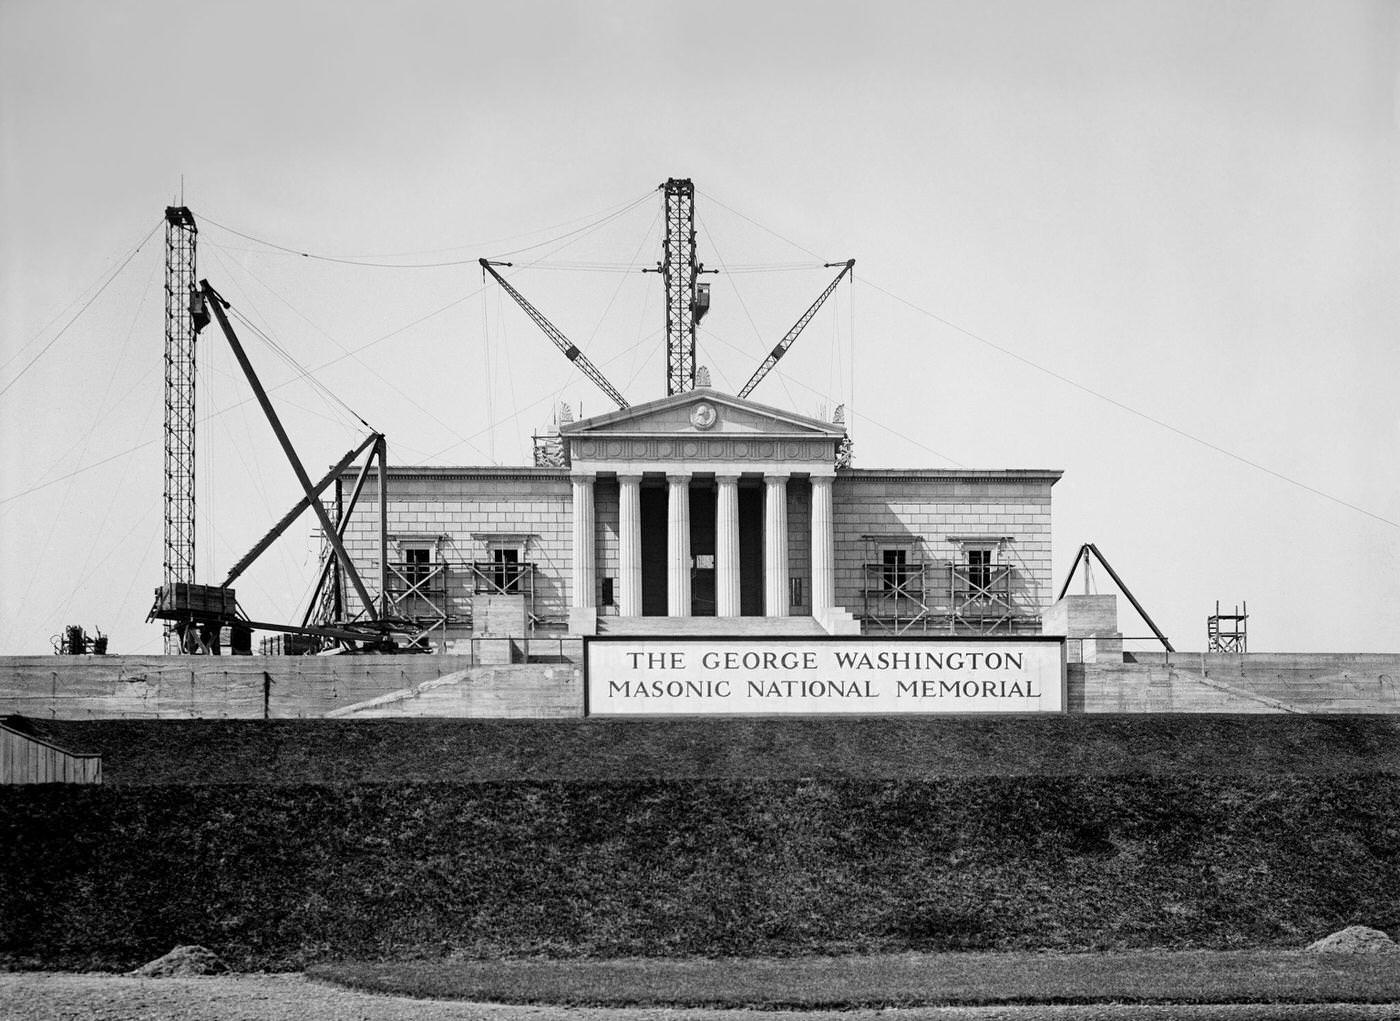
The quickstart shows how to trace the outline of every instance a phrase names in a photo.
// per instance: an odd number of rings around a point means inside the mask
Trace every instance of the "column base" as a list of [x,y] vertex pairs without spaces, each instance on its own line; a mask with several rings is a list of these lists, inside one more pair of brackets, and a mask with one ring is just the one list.
[[598,634],[598,619],[596,607],[571,607],[569,611],[568,633],[572,635],[590,636]]

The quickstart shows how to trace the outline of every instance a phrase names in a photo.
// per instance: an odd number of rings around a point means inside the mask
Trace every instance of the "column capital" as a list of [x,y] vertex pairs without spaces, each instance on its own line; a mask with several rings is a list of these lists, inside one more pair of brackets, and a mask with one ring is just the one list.
[[740,474],[736,472],[722,473],[717,472],[714,476],[716,483],[727,482],[737,483],[740,478]]
[[577,483],[595,483],[597,476],[596,471],[577,469],[570,472],[570,480]]
[[766,485],[771,485],[786,484],[790,478],[790,473],[786,472],[764,472],[763,479]]
[[668,473],[665,477],[668,483],[674,485],[685,484],[689,484],[693,477],[691,473],[677,474]]
[[813,474],[810,479],[811,484],[815,487],[822,486],[829,488],[834,482],[834,476],[830,475],[817,475]]
[[636,473],[634,474],[619,474],[616,476],[619,484],[640,484],[643,478],[642,474]]

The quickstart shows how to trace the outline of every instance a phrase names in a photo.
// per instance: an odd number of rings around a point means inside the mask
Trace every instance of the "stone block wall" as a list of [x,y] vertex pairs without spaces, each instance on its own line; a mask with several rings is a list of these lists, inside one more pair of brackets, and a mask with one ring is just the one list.
[[1118,630],[1116,594],[1086,594],[1081,595],[1068,595],[1049,606],[1042,615],[1042,633],[1048,635],[1060,635],[1068,638],[1066,653],[1069,662],[1123,662],[1123,644],[1121,634]]
[[881,544],[861,538],[866,535],[896,536],[915,545],[926,565],[943,578],[950,563],[962,563],[962,546],[951,537],[985,536],[1006,537],[997,554],[997,562],[1012,566],[1012,601],[1020,617],[1037,618],[1054,599],[1051,575],[1051,487],[1061,474],[1055,471],[962,471],[849,469],[838,473],[833,492],[837,603],[858,616],[863,612],[866,563],[879,563]]
[[[962,548],[954,536],[1006,537],[999,545],[996,562],[1011,565],[1013,602],[1028,631],[1051,600],[1050,489],[1060,473],[1043,471],[938,471],[854,469],[839,473],[833,492],[837,603],[859,616],[864,610],[865,563],[880,561],[880,545],[861,538],[866,535],[898,535],[910,541],[935,578],[946,585],[948,564],[962,561]],[[572,497],[567,468],[427,468],[393,467],[388,520],[391,562],[401,561],[400,541],[436,541],[448,568],[449,647],[470,634],[472,605],[471,561],[489,559],[486,533],[528,535],[523,557],[536,565],[534,613],[547,625],[562,627],[568,616],[572,570]],[[787,486],[790,577],[800,579],[802,597],[790,610],[799,615],[811,612],[810,482],[798,477]],[[616,606],[601,606],[601,579],[618,577],[618,488],[615,479],[603,478],[595,486],[595,510],[598,590],[591,601],[605,614],[616,614]],[[379,589],[376,537],[378,514],[376,482],[372,477],[348,525],[347,546],[372,592]]]
[[[488,544],[481,536],[492,533],[525,535],[522,559],[536,564],[534,613],[549,623],[567,619],[572,558],[571,515],[572,496],[567,470],[548,468],[438,468],[390,467],[390,500],[387,510],[390,562],[400,561],[399,540],[420,541],[440,539],[439,550],[448,567],[447,605],[452,616],[447,637],[459,641],[470,635],[473,586],[469,563],[489,560]],[[346,545],[372,593],[379,591],[377,480],[370,478],[347,527]],[[346,598],[356,605],[352,589]]]

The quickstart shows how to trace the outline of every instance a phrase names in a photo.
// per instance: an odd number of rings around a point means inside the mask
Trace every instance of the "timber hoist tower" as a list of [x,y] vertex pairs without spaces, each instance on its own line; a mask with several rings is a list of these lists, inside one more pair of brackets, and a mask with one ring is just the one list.
[[[196,333],[191,297],[196,293],[196,225],[189,208],[182,206],[166,207],[165,264],[164,566],[163,575],[165,584],[190,584],[195,581],[196,567],[195,501]],[[173,622],[166,622],[165,650],[168,655],[184,651]]]

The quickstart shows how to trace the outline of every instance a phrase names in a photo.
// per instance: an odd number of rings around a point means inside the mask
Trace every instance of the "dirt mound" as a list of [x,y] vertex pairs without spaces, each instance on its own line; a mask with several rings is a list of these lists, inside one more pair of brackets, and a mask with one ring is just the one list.
[[1400,952],[1400,946],[1383,931],[1360,925],[1353,925],[1325,937],[1309,945],[1305,951],[1317,953],[1358,954],[1393,953]]
[[151,977],[193,976],[227,973],[227,966],[211,951],[199,945],[183,945],[175,948],[167,954],[140,967],[130,973],[136,976]]

